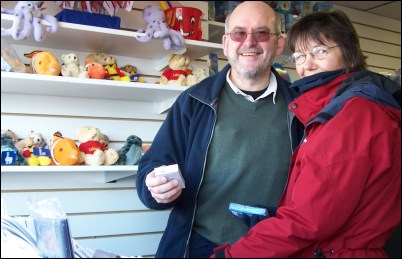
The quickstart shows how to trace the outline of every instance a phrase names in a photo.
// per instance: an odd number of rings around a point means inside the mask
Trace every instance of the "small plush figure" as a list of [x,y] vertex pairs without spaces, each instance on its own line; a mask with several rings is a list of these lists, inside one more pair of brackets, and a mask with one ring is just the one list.
[[48,141],[51,143],[50,146],[51,155],[54,165],[67,166],[79,165],[84,162],[83,158],[79,149],[76,143],[73,139],[69,138],[64,138],[61,133],[58,131],[54,133],[51,141]]
[[131,82],[138,82],[142,83],[146,81],[139,75],[141,74],[137,74],[137,68],[133,65],[128,64],[122,67],[121,66],[121,70],[128,76],[129,76]]
[[117,63],[116,58],[112,57],[113,56],[109,56],[104,59],[104,67],[106,70],[106,72],[105,79],[109,79],[113,80],[130,82],[130,78],[117,66]]
[[26,164],[25,159],[20,153],[17,149],[14,144],[15,142],[10,136],[5,133],[3,134],[2,132],[1,137],[1,145],[2,161],[1,165],[24,165]]
[[143,42],[147,42],[152,39],[163,39],[163,47],[167,50],[172,49],[179,50],[184,48],[185,43],[183,35],[179,32],[169,28],[170,27],[166,24],[164,11],[158,6],[154,5],[149,5],[144,8],[142,16],[144,20],[147,24],[147,28],[145,32],[138,30],[139,34],[135,36],[138,41]]
[[30,34],[33,29],[34,33],[34,37],[36,41],[40,42],[44,40],[45,35],[41,26],[41,19],[42,19],[50,23],[50,26],[46,27],[46,30],[51,33],[54,33],[58,30],[59,26],[58,20],[53,16],[41,13],[41,7],[44,2],[38,1],[18,1],[16,5],[13,10],[8,10],[2,7],[0,12],[3,13],[14,15],[14,19],[12,27],[8,29],[1,27],[1,36],[12,36],[14,40],[22,40],[27,38]]
[[30,67],[30,73],[45,75],[59,76],[61,71],[61,66],[56,56],[52,53],[48,51],[36,50],[29,53],[24,54],[25,57],[30,58],[31,58]]
[[104,79],[106,74],[106,70],[103,65],[102,65],[99,63],[91,63],[86,65],[86,69],[88,74],[88,77],[92,79]]
[[113,165],[117,161],[119,157],[117,152],[113,149],[108,149],[101,144],[100,139],[100,131],[98,128],[89,126],[83,126],[77,130],[76,134],[80,143],[79,148],[84,159],[83,160],[86,165],[96,166],[103,165]]
[[1,130],[1,135],[5,134],[10,137],[14,144],[15,143],[18,141],[18,137],[17,136],[14,132],[9,129],[5,129],[7,130]]
[[116,165],[133,165],[137,164],[142,154],[142,141],[139,137],[134,135],[130,135],[127,139],[123,147],[117,151],[119,155],[119,159],[117,160]]
[[162,74],[160,78],[160,83],[163,84],[168,85],[172,85],[187,86],[187,78],[191,72],[189,69],[190,60],[188,56],[184,55],[176,54],[172,54],[168,62],[169,69],[168,67]]
[[62,62],[63,60],[63,64],[61,66],[61,74],[64,76],[68,77],[72,77],[89,78],[88,73],[85,68],[79,64],[79,60],[78,56],[74,53],[71,53],[67,54],[63,54],[61,57]]
[[49,156],[43,155],[40,153],[35,153],[34,149],[38,148],[42,149],[44,145],[44,140],[41,134],[37,132],[31,131],[27,136],[27,137],[17,142],[16,142],[15,146],[19,151],[22,156],[25,157],[27,164],[31,166],[47,166],[51,164],[50,154]]
[[85,64],[87,65],[93,63],[98,63],[102,65],[104,65],[104,61],[107,56],[105,53],[91,53],[87,55],[85,59]]

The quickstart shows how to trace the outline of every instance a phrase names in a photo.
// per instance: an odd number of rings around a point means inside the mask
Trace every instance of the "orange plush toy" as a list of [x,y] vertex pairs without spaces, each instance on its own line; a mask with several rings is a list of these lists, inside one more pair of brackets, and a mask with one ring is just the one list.
[[31,58],[30,67],[30,73],[45,75],[59,76],[61,71],[61,66],[56,56],[52,53],[48,51],[38,50],[36,50],[29,53],[24,54],[25,57],[30,58]]

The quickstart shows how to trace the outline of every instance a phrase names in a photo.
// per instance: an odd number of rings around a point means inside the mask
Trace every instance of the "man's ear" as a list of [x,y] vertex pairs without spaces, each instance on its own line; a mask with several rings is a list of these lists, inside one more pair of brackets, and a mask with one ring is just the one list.
[[227,49],[228,41],[230,40],[228,35],[226,34],[225,33],[222,37],[223,53],[227,58]]
[[280,36],[276,36],[278,37],[277,44],[277,46],[276,55],[279,56],[282,54],[284,49],[285,49],[286,43],[286,36],[282,34],[278,35]]

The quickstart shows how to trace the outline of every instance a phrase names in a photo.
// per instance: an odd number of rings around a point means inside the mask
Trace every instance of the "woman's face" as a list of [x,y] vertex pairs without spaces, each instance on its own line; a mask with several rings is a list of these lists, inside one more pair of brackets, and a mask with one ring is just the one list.
[[[312,40],[309,40],[306,45],[306,49],[301,48],[302,44],[296,44],[295,57],[300,54],[305,54],[305,61],[301,64],[295,63],[296,70],[298,74],[301,78],[308,76],[313,75],[317,73],[331,71],[346,68],[345,64],[340,47],[335,43],[331,41],[325,42],[325,45],[320,44]],[[303,55],[298,58],[303,60]]]

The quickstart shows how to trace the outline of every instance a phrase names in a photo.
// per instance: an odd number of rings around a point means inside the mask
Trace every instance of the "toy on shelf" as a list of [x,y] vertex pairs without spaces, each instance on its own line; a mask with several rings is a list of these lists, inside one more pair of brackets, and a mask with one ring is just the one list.
[[14,15],[14,19],[13,24],[9,29],[1,28],[1,36],[12,36],[14,40],[21,40],[25,39],[30,36],[32,29],[33,31],[35,40],[39,42],[43,41],[45,37],[42,27],[41,23],[41,19],[45,20],[50,23],[50,26],[46,27],[46,30],[51,33],[55,33],[59,29],[59,24],[56,18],[53,16],[42,13],[42,4],[45,2],[37,1],[18,1],[16,5],[13,10],[9,10],[2,7],[0,12],[3,13]]
[[85,165],[97,166],[102,165],[113,165],[118,160],[119,156],[116,150],[112,149],[108,149],[101,144],[100,139],[101,134],[99,129],[95,127],[87,126],[82,126],[77,130],[76,134],[80,143],[79,148],[81,154],[84,158],[83,160]]
[[138,34],[135,36],[138,41],[143,42],[147,42],[152,39],[163,39],[163,47],[167,50],[173,49],[180,50],[184,48],[185,43],[183,35],[179,32],[172,29],[166,24],[164,11],[158,6],[154,5],[149,5],[144,8],[142,16],[144,20],[147,24],[147,28],[144,33],[142,30],[138,30]]
[[61,66],[61,72],[62,76],[68,77],[72,77],[89,78],[88,73],[85,67],[80,65],[78,56],[74,53],[70,53],[68,54],[64,54],[60,57],[63,62]]
[[26,73],[26,69],[27,70],[25,65],[18,56],[17,53],[11,45],[1,38],[1,71],[13,72],[17,72]]
[[46,166],[51,165],[50,152],[46,150],[44,146],[45,142],[43,138],[42,134],[34,131],[31,131],[25,138],[21,140],[16,142],[15,146],[19,150],[20,154],[24,157],[26,161],[29,166]]
[[115,80],[120,81],[130,82],[130,77],[125,74],[117,65],[117,63],[116,58],[112,56],[105,57],[103,65],[106,70],[105,79]]
[[23,54],[26,58],[31,58],[30,65],[30,73],[45,75],[59,76],[61,71],[61,66],[56,56],[52,53],[48,51],[36,50],[35,50],[30,53]]
[[116,163],[116,165],[133,165],[137,164],[142,154],[142,141],[139,137],[134,135],[130,135],[127,139],[123,147],[117,151],[119,158]]
[[194,75],[192,75],[192,71],[189,69],[190,61],[189,57],[185,55],[179,54],[174,54],[170,56],[168,63],[168,68],[164,70],[160,78],[160,84],[171,85],[188,86],[193,84],[197,81]]
[[121,70],[128,76],[129,76],[131,82],[138,82],[142,83],[146,81],[141,77],[141,75],[137,73],[137,68],[133,65],[128,64],[122,67],[121,66]]
[[16,136],[15,135],[12,131],[8,130],[2,130],[1,133],[1,165],[24,165],[26,164],[25,159],[20,153],[16,147],[15,148],[16,139],[15,141]]
[[64,166],[68,166],[79,165],[83,163],[80,150],[79,149],[76,142],[70,138],[64,138],[59,131],[54,133],[50,144],[50,148],[51,156],[52,160],[55,165]]

